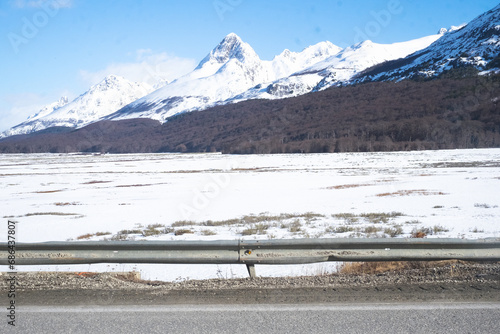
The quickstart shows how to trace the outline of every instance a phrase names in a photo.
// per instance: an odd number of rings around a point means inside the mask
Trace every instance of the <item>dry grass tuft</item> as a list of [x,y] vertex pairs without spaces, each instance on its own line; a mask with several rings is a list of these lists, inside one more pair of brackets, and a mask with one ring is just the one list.
[[53,204],[56,206],[65,206],[76,205],[80,205],[80,203],[76,202],[57,202]]
[[204,229],[200,231],[201,235],[208,236],[216,235],[217,233],[214,231],[208,229]]
[[271,226],[268,224],[259,223],[255,224],[251,227],[244,229],[241,233],[243,236],[248,235],[263,235],[267,233],[267,229]]
[[428,235],[433,235],[438,234],[442,232],[447,232],[450,230],[440,225],[436,225],[433,227],[426,227],[414,228],[411,233],[411,237],[414,238],[423,238],[427,236]]
[[53,193],[60,192],[64,191],[61,189],[59,190],[53,190],[41,191],[37,191],[34,193],[42,194]]
[[87,185],[94,184],[109,183],[112,181],[103,181],[93,180],[95,181],[90,181],[82,183],[82,184]]
[[82,235],[79,236],[75,239],[79,240],[88,239],[95,236],[100,236],[109,235],[112,233],[110,232],[98,232],[94,233],[89,233]]
[[123,188],[134,187],[138,187],[151,186],[155,184],[131,184],[129,185],[118,185],[114,187],[119,188]]
[[179,229],[174,231],[174,235],[177,236],[185,234],[192,234],[195,232],[189,229]]
[[28,213],[24,215],[25,217],[36,216],[52,215],[53,216],[77,216],[81,215],[77,213],[72,213],[54,212],[36,212],[32,213]]
[[93,235],[94,237],[94,234],[88,233],[87,234],[81,235],[76,238],[77,240],[88,239],[92,237]]
[[366,186],[373,186],[374,184],[367,183],[365,184],[349,184],[333,186],[328,187],[325,189],[345,189],[361,187]]
[[170,226],[175,227],[190,226],[199,225],[194,221],[187,220],[183,220],[181,221],[177,221],[171,224],[173,225]]

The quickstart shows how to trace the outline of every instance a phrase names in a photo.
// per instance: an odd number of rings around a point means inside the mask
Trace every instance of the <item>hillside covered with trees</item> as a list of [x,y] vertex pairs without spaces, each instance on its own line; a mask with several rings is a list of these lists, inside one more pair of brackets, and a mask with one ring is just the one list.
[[27,135],[8,137],[0,141],[0,153],[69,152],[99,152],[122,153],[151,152],[217,152],[241,154],[261,153],[338,152],[380,151],[500,147],[500,75],[459,77],[448,74],[440,78],[427,81],[374,82],[342,87],[335,87],[293,98],[277,100],[251,100],[183,114],[170,118],[164,125],[149,119],[136,119],[117,121],[101,121],[80,129],[54,128]]

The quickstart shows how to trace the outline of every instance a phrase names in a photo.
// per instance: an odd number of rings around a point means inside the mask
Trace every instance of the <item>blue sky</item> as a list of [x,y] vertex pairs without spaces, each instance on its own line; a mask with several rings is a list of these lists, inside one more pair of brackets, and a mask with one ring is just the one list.
[[74,98],[109,74],[119,74],[131,80],[153,82],[161,77],[170,81],[194,68],[198,62],[230,32],[234,32],[253,47],[261,59],[269,60],[286,49],[299,51],[308,46],[327,40],[344,48],[366,38],[378,43],[395,43],[434,34],[441,28],[465,23],[498,4],[498,0],[321,0],[316,1],[294,0],[111,0],[0,0],[0,132],[19,123],[45,105],[55,101],[64,95]]

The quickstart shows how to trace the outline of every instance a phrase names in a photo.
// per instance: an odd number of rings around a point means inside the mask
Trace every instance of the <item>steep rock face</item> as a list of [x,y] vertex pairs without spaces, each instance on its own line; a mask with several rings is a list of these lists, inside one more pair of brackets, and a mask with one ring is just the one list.
[[374,81],[397,80],[420,77],[426,78],[433,77],[450,70],[462,67],[474,68],[480,71],[496,71],[500,66],[499,56],[500,52],[500,5],[477,17],[465,26],[455,27],[444,33],[443,37],[439,39],[428,47],[416,52],[407,58],[382,64],[361,74],[356,81]]
[[37,114],[31,116],[24,122],[2,133],[2,137],[19,134],[25,134],[51,127],[59,126],[68,127],[80,127],[92,123],[109,114],[134,101],[150,92],[152,88],[145,84],[132,82],[118,76],[111,75],[107,77],[99,83],[93,86],[86,92],[72,101],[68,103],[68,99],[64,97],[59,101],[46,106],[40,110]]

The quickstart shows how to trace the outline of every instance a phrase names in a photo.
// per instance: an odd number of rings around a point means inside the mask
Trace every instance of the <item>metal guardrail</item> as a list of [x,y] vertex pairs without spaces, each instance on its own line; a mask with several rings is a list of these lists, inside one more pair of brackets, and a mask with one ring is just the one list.
[[[203,264],[245,264],[251,277],[255,277],[255,264],[299,264],[332,261],[424,261],[453,259],[475,261],[500,261],[500,238],[472,239],[354,239],[326,238],[320,239],[243,240],[199,241],[123,241],[15,243],[15,265],[47,265],[109,263],[166,263]],[[0,257],[0,265],[8,265],[8,246],[5,242],[1,248],[5,255]]]

